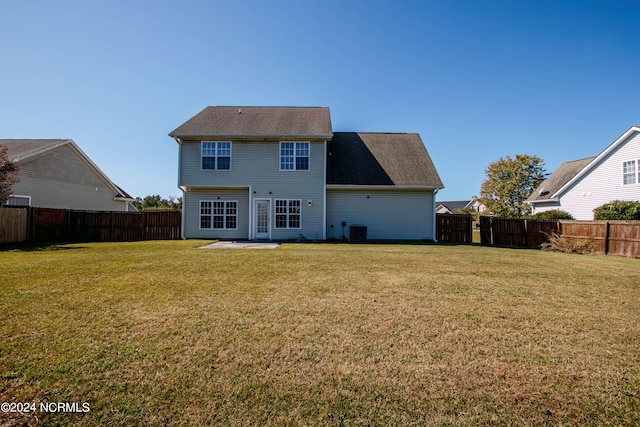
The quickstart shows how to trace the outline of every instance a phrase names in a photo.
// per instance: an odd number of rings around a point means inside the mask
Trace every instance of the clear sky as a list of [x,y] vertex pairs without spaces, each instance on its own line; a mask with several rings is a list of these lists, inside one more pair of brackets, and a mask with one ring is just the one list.
[[167,134],[208,105],[330,106],[334,131],[419,132],[446,187],[438,195],[438,200],[463,200],[479,193],[487,165],[505,155],[538,154],[550,173],[562,162],[597,155],[632,125],[640,125],[640,100],[637,95],[640,78],[640,1],[453,0],[423,1],[328,0],[126,1],[113,0],[43,1],[0,0],[0,138],[72,138],[114,182],[135,197],[153,194],[181,196],[177,183],[177,144]]

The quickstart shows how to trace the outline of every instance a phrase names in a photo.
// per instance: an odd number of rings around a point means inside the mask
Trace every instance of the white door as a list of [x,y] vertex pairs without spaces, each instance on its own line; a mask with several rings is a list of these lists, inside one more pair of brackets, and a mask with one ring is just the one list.
[[256,216],[255,214],[256,222],[255,226],[256,228],[255,239],[269,239],[270,219],[270,200],[258,200],[255,202],[256,210],[255,208]]

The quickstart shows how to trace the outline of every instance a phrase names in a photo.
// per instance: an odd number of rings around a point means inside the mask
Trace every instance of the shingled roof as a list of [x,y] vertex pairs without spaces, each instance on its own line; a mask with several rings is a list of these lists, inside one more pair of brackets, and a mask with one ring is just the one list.
[[0,139],[0,145],[7,147],[8,151],[8,156],[11,161],[19,161],[32,155],[69,143],[72,140],[66,139]]
[[73,140],[69,139],[0,139],[0,146],[6,146],[8,157],[11,161],[20,162],[47,151],[61,146],[68,145],[92,168],[96,171],[97,174],[115,190],[116,198],[129,199],[133,200],[133,197],[110,180],[77,145]]
[[211,106],[206,108],[173,131],[168,135],[175,138],[200,138],[205,137],[218,138],[280,138],[330,139],[332,135],[332,129],[329,108],[325,107],[275,107]]
[[528,202],[547,200],[551,199],[558,191],[581,171],[592,161],[596,158],[595,156],[563,163],[544,181],[543,181],[527,200]]
[[327,185],[379,185],[442,188],[443,184],[427,151],[418,133],[373,133],[335,132],[327,147]]

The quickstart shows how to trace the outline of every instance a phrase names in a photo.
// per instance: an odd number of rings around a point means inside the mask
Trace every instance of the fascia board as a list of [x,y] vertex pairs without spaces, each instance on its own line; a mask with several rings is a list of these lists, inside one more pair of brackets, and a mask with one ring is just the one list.
[[343,190],[347,191],[360,190],[439,190],[445,187],[441,186],[408,186],[386,185],[343,185],[334,184],[325,186],[327,189],[336,190]]
[[294,135],[283,135],[279,134],[269,135],[253,135],[235,134],[225,135],[221,134],[211,135],[169,135],[176,139],[188,141],[193,140],[224,140],[237,141],[266,140],[272,140],[276,141],[285,140],[301,140],[305,141],[310,140],[314,140],[325,141],[333,138],[333,134]]

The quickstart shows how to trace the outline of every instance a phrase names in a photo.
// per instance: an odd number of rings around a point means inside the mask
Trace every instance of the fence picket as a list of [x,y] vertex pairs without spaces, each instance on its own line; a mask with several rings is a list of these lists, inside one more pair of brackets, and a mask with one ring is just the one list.
[[0,243],[21,242],[26,240],[55,242],[70,241],[120,241],[181,239],[181,211],[157,211],[131,212],[109,211],[85,211],[30,207],[13,208],[3,206],[0,210]]

